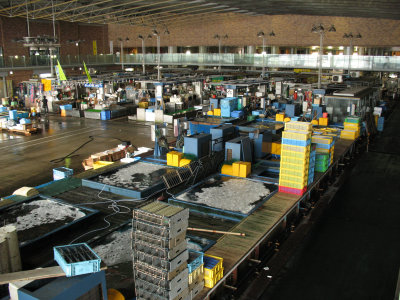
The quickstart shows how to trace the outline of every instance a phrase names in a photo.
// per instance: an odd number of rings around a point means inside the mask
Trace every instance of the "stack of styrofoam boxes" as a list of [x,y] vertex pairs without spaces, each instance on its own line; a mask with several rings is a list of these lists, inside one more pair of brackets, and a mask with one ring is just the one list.
[[137,299],[186,299],[189,294],[188,281],[189,275],[187,267],[187,263],[189,256],[185,236],[188,225],[189,211],[190,210],[156,201],[135,210],[133,214],[132,228],[133,232],[132,236],[133,240],[132,248],[133,252],[134,275],[136,295]]
[[205,287],[209,288],[213,288],[216,283],[223,277],[223,258],[205,254],[203,260],[204,258],[204,277]]
[[358,138],[360,134],[360,118],[355,116],[351,117],[346,117],[345,120],[344,124],[344,128],[341,132],[340,138],[343,139],[350,140],[354,140]]
[[199,251],[189,250],[188,270],[189,272],[189,287],[190,299],[194,299],[204,287],[204,260],[203,262],[204,253]]
[[[326,170],[333,161],[334,149],[334,145],[335,141],[333,137],[332,136],[320,135],[313,135],[312,138],[312,143],[316,143],[316,149],[318,156],[316,160],[316,168],[318,172],[325,172]],[[325,167],[323,162],[326,160],[328,161],[328,165],[326,166]],[[324,157],[327,156],[327,159]]]
[[309,164],[308,177],[308,185],[309,185],[313,182],[314,178],[314,174],[316,155],[316,144],[311,143],[310,154]]
[[282,143],[281,158],[279,182],[279,191],[292,194],[301,195],[306,191],[308,183],[308,174],[310,153],[310,149],[312,128],[312,124],[308,122],[302,122],[292,121],[285,124],[285,130],[282,134]]
[[221,111],[220,112],[222,117],[226,118],[230,118],[231,116],[231,112],[237,109],[237,104],[238,102],[236,97],[229,97],[220,100],[220,107]]

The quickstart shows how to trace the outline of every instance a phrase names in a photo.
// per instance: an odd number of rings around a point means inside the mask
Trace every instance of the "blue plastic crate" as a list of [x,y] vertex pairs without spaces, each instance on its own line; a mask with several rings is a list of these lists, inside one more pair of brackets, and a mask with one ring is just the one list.
[[69,277],[92,273],[100,271],[100,267],[101,259],[86,243],[80,243],[76,244],[62,246],[58,246],[53,248],[54,252],[54,258],[66,274],[67,277]]
[[101,110],[101,120],[109,120],[111,117],[111,111],[107,110],[103,110],[102,112]]
[[188,265],[189,273],[191,273],[196,269],[203,264],[204,254],[203,252],[193,250],[189,250],[189,256]]
[[333,145],[333,143],[329,144],[317,143],[316,142],[317,148],[324,149],[331,149],[331,148]]
[[244,115],[243,111],[232,111],[231,113],[231,117],[234,118],[239,118],[243,116]]
[[211,269],[212,269],[217,265],[219,261],[216,259],[208,256],[204,256],[204,268]]
[[53,169],[53,178],[54,180],[58,180],[70,177],[73,175],[73,169],[68,168],[64,167],[61,167]]
[[292,139],[282,138],[282,144],[297,146],[300,146],[305,147],[311,144],[311,139],[309,139],[305,141],[298,140]]

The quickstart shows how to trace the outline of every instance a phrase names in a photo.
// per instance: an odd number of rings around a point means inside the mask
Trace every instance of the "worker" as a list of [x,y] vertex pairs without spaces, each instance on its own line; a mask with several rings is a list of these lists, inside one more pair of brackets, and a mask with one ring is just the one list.
[[48,112],[48,101],[46,97],[47,96],[43,96],[42,102],[43,110],[44,114],[47,114]]

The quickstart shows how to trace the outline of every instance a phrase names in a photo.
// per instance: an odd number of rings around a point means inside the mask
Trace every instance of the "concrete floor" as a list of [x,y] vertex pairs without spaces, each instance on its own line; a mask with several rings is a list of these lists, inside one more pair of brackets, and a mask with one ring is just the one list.
[[48,119],[40,123],[43,132],[28,137],[0,132],[0,197],[9,195],[22,186],[35,186],[52,180],[52,169],[57,167],[64,166],[66,162],[52,163],[51,160],[64,157],[84,143],[89,140],[89,136],[93,136],[94,140],[75,153],[76,155],[71,160],[70,167],[77,173],[83,171],[82,163],[83,159],[88,158],[91,154],[115,147],[121,142],[115,138],[129,141],[136,146],[153,147],[153,143],[150,140],[150,126],[137,121],[128,121],[126,117],[118,119],[105,121],[70,117],[64,117],[50,115]]
[[272,285],[260,299],[305,299],[309,300],[318,299],[331,300],[344,299],[394,299],[395,292],[400,263],[400,220],[399,216],[400,208],[400,129],[400,108],[398,104],[385,127],[385,132],[370,146],[370,152],[363,154],[352,171],[350,178],[342,187],[333,200],[332,206],[313,231]]

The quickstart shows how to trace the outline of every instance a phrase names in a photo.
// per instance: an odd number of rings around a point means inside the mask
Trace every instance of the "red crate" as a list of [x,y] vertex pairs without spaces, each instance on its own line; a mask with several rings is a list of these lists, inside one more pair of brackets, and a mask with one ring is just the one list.
[[279,192],[287,193],[292,194],[298,195],[302,195],[306,192],[307,188],[307,187],[302,188],[304,189],[299,189],[282,186],[279,186]]

